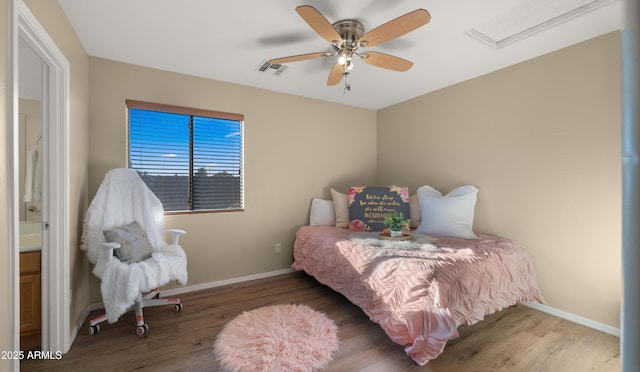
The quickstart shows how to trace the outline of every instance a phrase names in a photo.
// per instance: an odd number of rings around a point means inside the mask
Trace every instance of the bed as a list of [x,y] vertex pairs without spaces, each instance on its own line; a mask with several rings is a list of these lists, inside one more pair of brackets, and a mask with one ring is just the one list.
[[523,246],[511,240],[486,234],[478,234],[478,239],[446,238],[437,239],[414,233],[410,240],[394,240],[384,239],[374,232],[354,232],[342,227],[328,226],[303,226],[297,232],[294,247],[294,260],[292,267],[305,272],[344,296],[350,301],[361,308],[372,321],[378,323],[393,341],[405,347],[405,351],[418,365],[423,365],[443,352],[446,342],[458,336],[457,327],[462,324],[474,324],[490,314],[523,301],[543,302],[538,289],[532,261]]

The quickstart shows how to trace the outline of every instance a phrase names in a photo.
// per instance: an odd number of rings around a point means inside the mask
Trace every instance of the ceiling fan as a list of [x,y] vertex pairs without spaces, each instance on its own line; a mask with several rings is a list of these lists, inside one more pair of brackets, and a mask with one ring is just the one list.
[[[429,12],[424,9],[418,9],[390,21],[372,30],[365,33],[361,22],[351,19],[342,20],[332,24],[317,10],[313,6],[303,5],[297,7],[296,11],[311,27],[315,32],[332,45],[336,53],[320,52],[297,55],[268,60],[272,64],[281,64],[338,55],[338,59],[331,69],[327,82],[329,86],[337,85],[343,77],[347,77],[353,66],[353,57],[358,57],[364,62],[374,66],[396,71],[406,71],[413,66],[413,62],[384,53],[369,51],[358,51],[362,48],[375,46],[399,37],[416,29],[428,23],[431,18]],[[350,90],[350,86],[345,81],[345,91]]]

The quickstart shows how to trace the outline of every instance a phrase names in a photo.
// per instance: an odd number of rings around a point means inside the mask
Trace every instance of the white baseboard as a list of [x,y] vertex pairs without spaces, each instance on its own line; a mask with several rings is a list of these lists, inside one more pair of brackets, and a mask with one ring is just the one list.
[[290,268],[269,272],[222,280],[177,288],[161,291],[163,297],[167,296],[171,296],[202,290],[234,284],[253,280],[266,278],[291,273],[297,271],[291,268]]
[[529,302],[522,302],[523,305],[549,314],[596,330],[618,337],[621,335],[620,329],[569,313],[563,311],[546,305]]
[[85,321],[89,315],[89,313],[93,311],[98,310],[104,309],[104,305],[101,303],[95,303],[93,304],[89,304],[85,309],[81,315],[71,331],[71,340],[70,345],[71,345],[80,331]]

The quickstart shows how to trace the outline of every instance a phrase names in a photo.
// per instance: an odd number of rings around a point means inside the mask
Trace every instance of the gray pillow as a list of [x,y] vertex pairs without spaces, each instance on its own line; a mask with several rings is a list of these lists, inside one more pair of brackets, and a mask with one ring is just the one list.
[[150,257],[154,251],[152,246],[147,238],[146,234],[137,222],[134,222],[129,224],[117,227],[112,229],[104,230],[103,233],[107,241],[112,242],[116,242],[120,244],[121,248],[115,250],[116,255],[122,262],[131,263],[142,261]]

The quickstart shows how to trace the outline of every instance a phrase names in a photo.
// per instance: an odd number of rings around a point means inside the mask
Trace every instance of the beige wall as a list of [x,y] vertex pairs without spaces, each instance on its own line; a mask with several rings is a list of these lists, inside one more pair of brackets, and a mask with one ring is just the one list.
[[[88,110],[88,57],[58,4],[54,1],[27,1],[28,6],[71,64],[70,107],[70,129],[69,133],[70,153],[70,224],[69,228],[70,242],[69,250],[72,288],[74,298],[71,309],[71,327],[78,320],[89,299],[88,283],[89,269],[83,257],[78,250],[78,242],[81,228],[80,222],[87,204]],[[4,124],[0,133],[0,174],[2,174],[0,185],[0,210],[6,211],[0,215],[0,271],[5,277],[0,282],[0,297],[6,299],[10,298],[9,291],[11,274],[9,268],[10,256],[9,225],[9,206],[13,203],[9,185],[11,172],[10,145],[11,118],[8,117],[8,105],[12,95],[9,91],[8,70],[9,49],[8,44],[8,27],[0,27],[0,50],[4,51],[0,60],[0,115]],[[3,305],[0,310],[0,329],[7,330],[11,328],[11,301],[2,301]],[[0,24],[7,25],[9,0],[0,0]],[[0,350],[12,350],[9,332],[0,332]],[[8,370],[8,362],[3,360],[0,365],[0,370]]]
[[[297,228],[308,223],[309,205],[313,197],[330,197],[329,186],[345,189],[353,183],[373,183],[376,173],[376,112],[303,98],[232,84],[135,66],[91,57],[90,123],[90,195],[94,194],[108,169],[127,166],[127,133],[125,100],[130,99],[245,114],[245,187],[246,211],[240,212],[167,216],[167,226],[186,229],[188,234],[180,239],[187,253],[190,285],[268,272],[288,268],[292,261],[292,248]],[[275,254],[275,243],[282,243],[282,253]]]
[[473,184],[480,189],[475,222],[476,230],[505,236],[521,242],[527,247],[534,260],[540,287],[550,307],[619,328],[621,288],[621,243],[620,40],[618,32],[604,36],[378,111],[378,181],[383,184],[404,183],[413,190],[427,183],[444,192],[465,184]]

